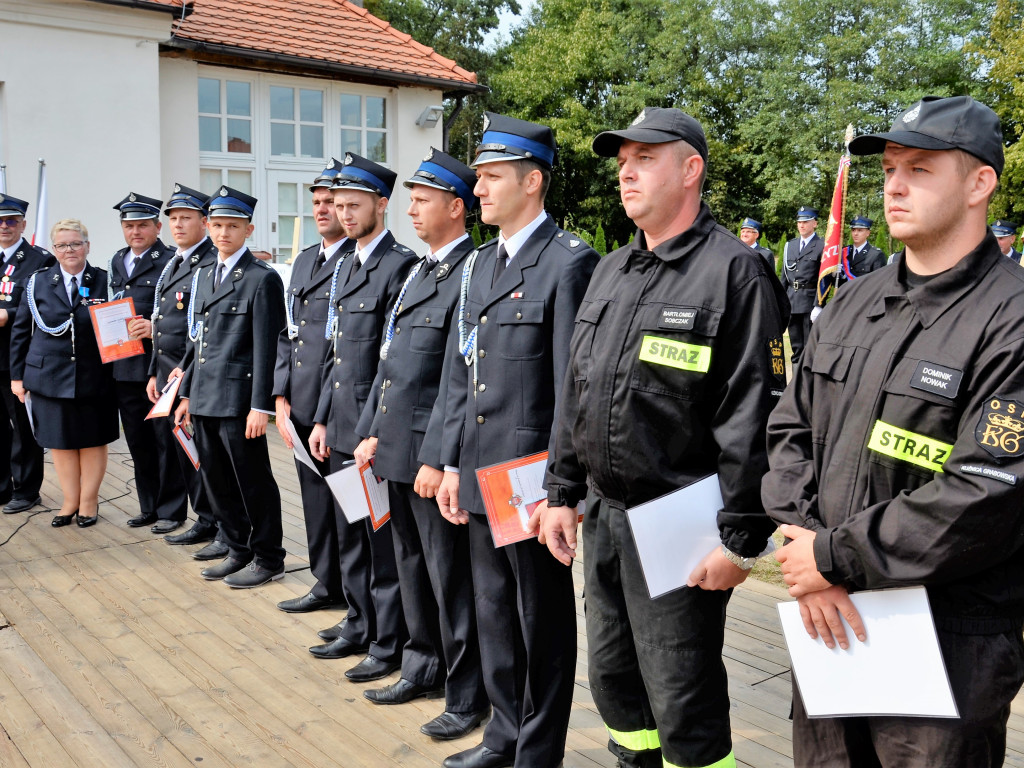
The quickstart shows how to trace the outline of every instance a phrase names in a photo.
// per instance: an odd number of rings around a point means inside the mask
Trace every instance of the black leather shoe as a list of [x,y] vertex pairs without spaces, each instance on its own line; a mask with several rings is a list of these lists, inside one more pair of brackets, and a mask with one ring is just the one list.
[[325,641],[330,642],[341,637],[343,631],[346,624],[347,619],[346,619],[331,627],[318,631],[318,636]]
[[99,514],[97,509],[96,515],[88,516],[78,515],[76,523],[77,522],[78,527],[83,528],[89,527],[95,525],[98,520]]
[[150,529],[153,534],[165,534],[180,528],[184,523],[180,521],[168,520],[158,520]]
[[217,527],[208,525],[201,522],[196,522],[191,528],[182,533],[173,535],[165,536],[165,541],[173,545],[188,545],[212,541],[215,537],[217,533]]
[[367,690],[363,692],[365,698],[376,704],[387,705],[403,704],[419,698],[434,699],[444,697],[445,690],[443,686],[439,688],[419,685],[402,677],[398,682],[382,688]]
[[142,527],[156,523],[158,519],[155,514],[144,515],[140,515],[127,519],[127,525],[130,527]]
[[66,526],[71,524],[78,514],[78,510],[76,510],[69,515],[55,515],[51,522],[51,526],[57,528]]
[[495,752],[481,744],[475,747],[451,756],[445,759],[442,764],[446,768],[511,768],[514,763],[514,758],[508,757]]
[[201,576],[207,580],[217,580],[222,579],[231,574],[238,572],[248,565],[246,562],[229,556],[217,565],[209,567],[201,571]]
[[385,677],[400,668],[400,663],[383,661],[369,654],[354,667],[345,672],[345,677],[352,682],[360,683],[374,681]]
[[227,556],[229,552],[228,546],[218,541],[212,541],[204,547],[192,554],[194,560],[205,561],[221,559]]
[[229,575],[224,578],[224,584],[236,589],[245,589],[258,587],[283,577],[285,570],[283,563],[277,568],[273,569],[262,566],[253,561],[245,568]]
[[477,712],[463,713],[455,713],[446,711],[421,727],[420,731],[436,740],[450,740],[463,737],[482,724],[490,712],[486,709]]
[[3,514],[14,514],[26,511],[37,505],[41,504],[41,499],[38,495],[33,499],[14,498],[3,507]]
[[330,659],[337,659],[357,654],[364,653],[368,650],[368,646],[361,646],[342,637],[339,637],[327,644],[310,647],[309,652],[317,658]]
[[282,601],[277,604],[278,609],[290,613],[302,613],[311,612],[323,609],[334,608],[343,606],[345,602],[329,598],[324,598],[316,596],[310,592],[303,596]]

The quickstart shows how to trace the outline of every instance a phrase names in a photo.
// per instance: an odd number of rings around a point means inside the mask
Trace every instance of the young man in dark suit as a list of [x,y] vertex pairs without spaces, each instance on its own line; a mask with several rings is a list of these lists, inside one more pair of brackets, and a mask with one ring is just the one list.
[[365,691],[364,696],[377,704],[400,704],[422,697],[445,695],[446,710],[420,729],[436,739],[460,738],[481,723],[489,709],[480,666],[467,529],[449,524],[439,515],[434,498],[443,475],[437,429],[429,430],[430,418],[442,419],[445,390],[441,380],[449,331],[456,319],[463,264],[474,246],[466,231],[466,213],[476,205],[474,172],[461,162],[433,148],[413,176],[404,183],[410,190],[411,203],[408,212],[419,237],[428,245],[428,253],[411,269],[387,318],[375,384],[355,430],[365,438],[354,453],[360,463],[374,457],[376,474],[388,480],[393,536],[405,619],[410,638],[404,647],[400,681],[384,688]]
[[163,471],[177,462],[173,436],[168,430],[158,429],[146,417],[152,406],[147,392],[149,363],[152,352],[152,316],[156,284],[162,271],[174,253],[159,240],[161,201],[133,193],[112,207],[119,212],[122,230],[127,246],[113,254],[108,270],[110,291],[114,299],[132,298],[136,317],[127,326],[132,337],[143,341],[144,354],[115,361],[113,367],[118,407],[126,441],[133,461],[140,514],[127,520],[130,527],[152,526],[152,533],[167,533],[181,526],[187,516],[187,497],[185,483],[180,473]]
[[844,249],[843,262],[836,274],[836,289],[868,273],[887,265],[888,257],[883,251],[868,242],[873,221],[865,216],[855,216],[851,222],[851,238],[853,242]]
[[799,236],[787,242],[783,252],[782,281],[790,301],[792,311],[789,324],[789,333],[792,350],[792,363],[798,362],[810,330],[813,310],[819,307],[817,299],[818,276],[823,249],[823,241],[816,233],[818,214],[815,209],[803,205],[797,212],[797,225]]
[[[360,439],[355,426],[370,394],[380,357],[383,328],[389,312],[416,257],[410,249],[398,243],[384,224],[384,215],[397,177],[395,173],[362,157],[347,152],[343,168],[332,184],[336,212],[356,250],[342,269],[348,276],[339,286],[330,324],[334,331],[328,348],[322,390],[309,443],[313,456],[321,461],[330,456],[330,471],[337,471],[352,458]],[[399,667],[407,636],[402,609],[391,524],[374,531],[369,520],[347,525],[340,509],[336,509],[342,555],[342,578],[349,603],[348,619],[329,643],[309,648],[318,658],[339,658],[366,651],[366,657],[345,675],[352,682],[365,682],[382,678]]]
[[599,256],[577,237],[560,229],[543,208],[555,154],[554,136],[548,127],[487,112],[474,166],[483,222],[500,228],[499,237],[481,247],[464,270],[465,296],[451,334],[458,337],[458,353],[448,361],[449,376],[440,460],[446,471],[437,495],[439,510],[451,523],[468,525],[483,674],[494,716],[485,728],[482,744],[445,759],[445,768],[555,768],[563,759],[575,673],[576,627],[571,569],[550,558],[536,542],[529,540],[495,549],[475,475],[476,469],[548,449],[577,312]]
[[254,588],[284,576],[284,557],[280,493],[271,469],[266,434],[269,415],[273,413],[273,377],[278,336],[286,323],[282,282],[276,271],[252,255],[244,243],[253,230],[251,219],[257,199],[228,187],[223,187],[209,200],[209,231],[219,254],[216,264],[198,271],[194,278],[188,316],[190,345],[184,362],[185,376],[180,390],[182,401],[175,413],[175,423],[194,421],[201,477],[229,552],[221,563],[201,571],[207,580],[221,579],[232,588]]
[[[160,273],[151,320],[153,327],[153,353],[150,360],[147,390],[151,402],[156,402],[171,373],[185,354],[188,344],[187,308],[191,299],[191,284],[195,271],[214,264],[218,252],[207,234],[207,196],[196,190],[177,184],[163,212],[168,216],[171,235],[177,246],[175,254]],[[188,531],[164,536],[168,543],[178,545],[212,542],[217,535],[217,525],[208,498],[202,488],[201,477],[183,448],[173,435],[173,423],[169,418],[153,422],[156,430],[169,433],[188,495],[198,519]],[[195,553],[196,559],[219,559],[227,555],[227,546],[220,542],[216,542]],[[172,467],[166,467],[165,472],[173,472]]]
[[25,405],[12,393],[10,385],[10,337],[20,299],[30,275],[35,271],[54,265],[55,259],[50,253],[27,242],[23,236],[29,202],[0,193],[0,256],[4,262],[0,266],[0,372],[0,386],[8,418],[0,418],[0,501],[5,503],[4,514],[12,514],[28,510],[41,502],[39,492],[43,478],[43,450],[33,438]]
[[[277,429],[288,448],[294,448],[285,423],[291,419],[304,451],[312,430],[322,382],[322,372],[329,343],[325,333],[331,296],[337,289],[339,267],[344,270],[344,261],[353,249],[336,214],[331,186],[342,166],[336,159],[311,184],[313,211],[322,241],[300,252],[293,261],[290,282],[285,296],[289,322],[279,337],[274,387]],[[327,463],[313,458],[317,472],[296,459],[311,571],[317,581],[306,595],[278,602],[278,608],[287,612],[306,612],[345,605],[340,558],[341,554],[333,494],[323,478],[329,471]]]

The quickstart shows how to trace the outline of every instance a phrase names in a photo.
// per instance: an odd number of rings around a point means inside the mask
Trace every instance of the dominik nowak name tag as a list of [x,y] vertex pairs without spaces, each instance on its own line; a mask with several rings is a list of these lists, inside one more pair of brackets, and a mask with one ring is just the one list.
[[920,390],[934,393],[947,398],[954,399],[957,394],[963,375],[962,371],[926,361],[921,361],[916,368],[912,379],[910,383],[912,387]]
[[937,472],[943,472],[942,468],[952,449],[952,445],[921,434],[900,428],[878,420],[874,426],[867,447],[875,452]]
[[642,341],[639,359],[649,363],[704,373],[709,370],[712,347],[689,344],[671,339],[649,335],[645,335]]

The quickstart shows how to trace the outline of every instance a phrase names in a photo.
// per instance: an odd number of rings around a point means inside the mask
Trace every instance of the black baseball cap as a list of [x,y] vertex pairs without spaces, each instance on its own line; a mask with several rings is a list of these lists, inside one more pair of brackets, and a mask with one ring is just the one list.
[[649,144],[665,143],[682,140],[691,145],[700,155],[706,164],[708,157],[708,149],[705,134],[700,124],[696,119],[676,108],[645,107],[626,130],[602,132],[595,137],[592,146],[594,152],[600,156],[615,158],[623,141],[627,140]]
[[926,96],[896,118],[889,132],[858,136],[850,144],[850,153],[857,155],[882,154],[887,142],[920,149],[933,150],[962,149],[992,167],[999,176],[1004,168],[1003,136],[998,116],[988,107],[967,96],[947,97]]

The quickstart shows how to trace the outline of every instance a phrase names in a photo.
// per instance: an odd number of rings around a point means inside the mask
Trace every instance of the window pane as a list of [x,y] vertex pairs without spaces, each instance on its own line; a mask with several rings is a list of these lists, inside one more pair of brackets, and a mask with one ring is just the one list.
[[252,153],[251,140],[251,121],[247,120],[233,119],[227,119],[227,129],[228,133],[227,152],[248,153]]
[[361,132],[357,130],[342,129],[341,134],[341,144],[342,152],[352,152],[358,154],[362,154],[361,143]]
[[232,115],[251,116],[250,93],[250,84],[245,82],[226,81],[226,90],[227,114]]
[[323,92],[318,90],[310,90],[302,89],[300,92],[300,120],[306,122],[323,122]]
[[292,183],[278,183],[278,209],[280,214],[289,214],[293,215],[298,212],[298,207],[297,186]]
[[207,169],[205,168],[200,170],[200,184],[199,188],[204,194],[211,195],[218,190],[222,182],[222,173],[220,169]]
[[279,257],[286,261],[292,254],[291,248],[295,231],[295,221],[294,217],[281,215],[278,219],[278,229]]
[[227,185],[246,194],[252,194],[252,175],[250,171],[229,170],[227,174]]
[[294,89],[277,86],[271,86],[270,91],[271,119],[290,120],[294,120]]
[[199,130],[200,150],[218,152],[222,151],[221,142],[221,122],[220,118],[214,117],[199,117]]
[[361,100],[358,95],[342,94],[340,98],[341,112],[341,125],[352,126],[362,126],[361,113]]
[[271,123],[271,154],[279,156],[295,156],[295,136],[294,125],[290,123]]
[[366,127],[371,128],[386,128],[385,99],[380,97],[366,97]]
[[198,111],[201,113],[207,113],[218,114],[221,112],[220,103],[220,81],[216,79],[204,78],[198,78]]
[[320,158],[324,157],[323,140],[323,128],[319,126],[302,125],[300,128],[301,152],[301,157],[309,157]]
[[322,239],[317,229],[315,218],[306,215],[303,219],[303,235],[300,247],[311,245],[318,242]]
[[386,148],[386,134],[377,132],[367,132],[366,140],[367,144],[366,157],[374,162],[383,163],[387,163]]

